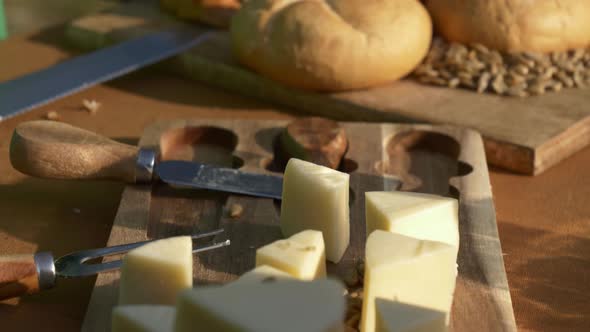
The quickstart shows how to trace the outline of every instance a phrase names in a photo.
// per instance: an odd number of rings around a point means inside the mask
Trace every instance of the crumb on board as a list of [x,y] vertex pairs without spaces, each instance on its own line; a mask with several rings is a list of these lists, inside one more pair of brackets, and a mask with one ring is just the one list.
[[81,212],[82,211],[78,208],[74,208],[73,207],[72,212],[76,214],[80,214]]
[[45,116],[46,119],[49,120],[56,121],[60,119],[60,116],[58,112],[51,110],[53,111],[48,111]]
[[89,100],[87,99],[83,99],[82,104],[85,110],[87,111],[91,114],[95,114],[97,112],[101,105],[102,104],[93,99]]
[[231,205],[229,211],[229,216],[232,218],[239,218],[243,213],[243,206],[239,204],[235,203]]

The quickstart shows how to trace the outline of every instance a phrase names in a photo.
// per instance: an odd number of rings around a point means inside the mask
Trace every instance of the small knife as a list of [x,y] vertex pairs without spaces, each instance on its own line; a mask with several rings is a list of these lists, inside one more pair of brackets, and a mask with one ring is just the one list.
[[[61,257],[54,261],[53,255],[49,252],[41,252],[30,255],[26,254],[20,255],[0,256],[0,300],[36,293],[40,291],[53,288],[56,284],[56,277],[69,278],[89,276],[121,268],[122,260],[117,260],[93,264],[85,263],[90,260],[118,254],[123,254],[133,249],[153,241],[149,240],[109,247],[74,252]],[[231,245],[229,240],[208,244],[203,246],[193,247],[193,253],[198,253]],[[223,228],[209,232],[196,234],[191,236],[193,240],[214,236],[223,232]]]
[[281,199],[282,191],[282,176],[242,172],[235,169],[187,161],[159,161],[155,150],[142,148],[117,142],[95,133],[60,122],[40,120],[21,123],[14,131],[10,147],[10,159],[14,168],[26,174],[40,178],[85,180],[92,179],[106,179],[124,181],[128,183],[148,183],[157,178],[175,187],[205,189],[277,199]]

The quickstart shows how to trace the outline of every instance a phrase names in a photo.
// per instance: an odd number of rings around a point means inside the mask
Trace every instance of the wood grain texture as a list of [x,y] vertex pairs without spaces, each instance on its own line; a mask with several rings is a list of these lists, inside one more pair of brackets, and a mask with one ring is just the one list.
[[32,294],[39,291],[39,285],[37,269],[34,259],[34,255],[28,254],[19,255],[0,256],[0,300],[21,296],[27,294]]
[[[590,96],[590,90],[571,89],[559,93],[521,99],[474,93],[466,90],[441,88],[421,85],[409,79],[372,89],[330,94],[309,93],[283,87],[238,65],[232,56],[227,32],[217,31],[208,35],[204,43],[162,64],[168,70],[216,87],[289,107],[302,113],[349,121],[394,122],[425,122],[455,125],[478,130],[484,137],[488,162],[516,172],[528,174],[539,174],[590,143],[590,109],[585,106]],[[163,27],[176,26],[180,24],[162,16],[155,7],[129,5],[120,7],[108,13],[82,18],[71,23],[66,34],[71,43],[87,50],[98,48]],[[196,33],[204,32],[195,27]]]
[[314,117],[306,117],[295,120],[288,124],[286,128],[282,133],[280,139],[280,146],[287,160],[292,157],[305,160],[334,169],[339,168],[343,156],[346,151],[348,144],[345,132],[339,125],[338,122],[324,118]]
[[[460,198],[460,224],[461,244],[459,258],[459,273],[453,310],[452,326],[455,331],[516,331],[515,322],[504,268],[481,136],[475,131],[425,125],[376,124],[364,123],[341,123],[349,139],[349,146],[342,169],[350,173],[350,187],[351,235],[350,244],[340,264],[328,264],[328,273],[337,277],[356,267],[357,262],[364,257],[365,228],[364,219],[364,192],[374,190],[394,190],[398,189],[451,196]],[[190,233],[222,227],[226,230],[217,240],[228,238],[233,242],[230,247],[197,255],[194,259],[194,285],[227,283],[255,266],[255,249],[282,237],[279,226],[280,204],[274,200],[195,190],[175,190],[161,183],[153,186],[128,186],[125,190],[108,244],[113,245],[151,238]],[[141,146],[180,151],[174,158],[216,162],[254,172],[269,172],[273,165],[274,147],[288,121],[224,120],[196,120],[161,122],[146,129],[140,142]],[[99,275],[91,298],[82,331],[108,331],[111,309],[116,303],[118,288],[118,272]],[[197,140],[171,140],[170,135],[178,137],[180,132],[196,132],[212,126],[238,137],[235,145],[222,144],[214,148],[211,141],[204,138]],[[234,203],[243,206],[243,212],[238,218],[230,218],[228,211]]]
[[83,129],[59,122],[38,120],[23,123],[16,127],[12,137],[10,148],[10,159],[13,167],[21,172],[35,177],[55,179],[106,179],[119,180],[131,183],[135,182],[135,165],[138,149],[137,147],[120,143]]

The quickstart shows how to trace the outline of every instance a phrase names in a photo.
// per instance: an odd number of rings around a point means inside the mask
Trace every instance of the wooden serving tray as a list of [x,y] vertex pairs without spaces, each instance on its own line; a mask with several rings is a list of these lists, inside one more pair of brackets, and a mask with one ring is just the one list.
[[[345,121],[396,122],[423,122],[452,125],[476,129],[483,135],[488,162],[513,171],[526,174],[538,174],[574,153],[590,143],[590,110],[587,106],[590,96],[590,89],[568,89],[561,92],[526,98],[510,98],[458,89],[441,88],[419,84],[409,79],[369,89],[331,94],[306,92],[285,87],[261,76],[239,65],[233,57],[228,32],[208,29],[194,25],[195,34],[205,34],[203,43],[161,65],[166,70],[233,92],[286,106],[300,112]],[[123,4],[116,6],[108,12],[95,14],[72,21],[66,31],[67,40],[76,47],[87,50],[105,47],[110,44],[148,33],[182,25],[179,21],[161,12],[153,1],[151,5]]]
[[[481,136],[475,131],[442,126],[362,123],[341,123],[347,134],[350,146],[341,167],[351,175],[351,236],[349,248],[339,265],[328,264],[329,273],[337,276],[356,265],[364,256],[365,231],[364,192],[372,190],[405,190],[444,195],[460,198],[460,227],[461,243],[458,261],[459,269],[452,318],[453,331],[516,331],[515,323],[498,234],[488,173]],[[229,238],[232,242],[230,247],[197,255],[194,259],[194,286],[213,283],[227,283],[255,266],[255,249],[282,237],[279,228],[280,203],[272,200],[205,191],[173,189],[161,183],[150,186],[126,186],[108,243],[112,245],[208,230],[220,227],[226,229],[219,239]],[[158,123],[146,129],[140,141],[141,146],[158,148],[164,159],[185,159],[213,163],[254,172],[280,171],[282,163],[274,157],[278,135],[288,122],[282,121],[225,120],[201,119]],[[99,274],[91,297],[82,331],[109,331],[111,311],[117,300],[119,272]],[[243,205],[243,214],[237,218],[228,217],[228,209],[233,204]]]

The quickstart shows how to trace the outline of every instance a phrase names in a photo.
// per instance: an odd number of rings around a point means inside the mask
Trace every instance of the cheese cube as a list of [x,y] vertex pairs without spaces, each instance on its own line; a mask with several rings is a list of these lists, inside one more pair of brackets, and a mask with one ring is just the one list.
[[126,305],[124,306],[118,306],[113,309],[111,332],[172,332],[175,315],[175,309],[173,306],[153,305]]
[[260,283],[235,283],[224,287],[208,286],[185,291],[180,295],[177,307],[177,313],[174,332],[211,331],[238,332],[299,332],[304,331],[309,332],[340,331],[345,312],[345,300],[342,296],[344,289],[341,283],[333,280],[324,279],[310,282],[306,282],[294,280],[278,280],[274,282]]
[[287,273],[273,267],[266,265],[261,265],[245,273],[236,280],[230,283],[231,285],[243,283],[258,283],[271,282],[279,280],[285,280],[294,279],[291,275],[287,274]]
[[386,300],[381,298],[376,298],[376,332],[446,332],[445,313],[441,311],[434,310],[393,301]]
[[184,289],[192,287],[192,239],[188,236],[181,236],[154,241],[132,250],[124,256],[119,287],[119,304],[175,304],[178,293]]
[[455,259],[456,255],[455,247],[445,243],[418,239],[399,234],[376,230],[367,238],[364,280],[364,293],[361,326],[361,331],[366,332],[375,331],[375,299],[378,297],[445,312],[447,321],[451,307],[456,275]]
[[342,257],[349,244],[350,233],[349,216],[349,175],[323,166],[293,158],[288,163],[284,174],[280,222],[283,235],[287,237],[304,230],[309,229],[319,230],[323,233],[326,249],[326,256],[328,260],[337,263]]
[[256,253],[256,266],[267,265],[273,267],[291,275],[296,278],[303,280],[309,280],[326,277],[325,249],[322,232],[313,230],[306,230],[292,236],[288,239],[279,240],[258,249]]
[[443,242],[455,246],[458,251],[459,243],[458,216],[458,204],[457,199],[427,194],[390,191],[392,192],[365,192],[365,207],[367,236],[377,229],[401,234],[421,239]]

